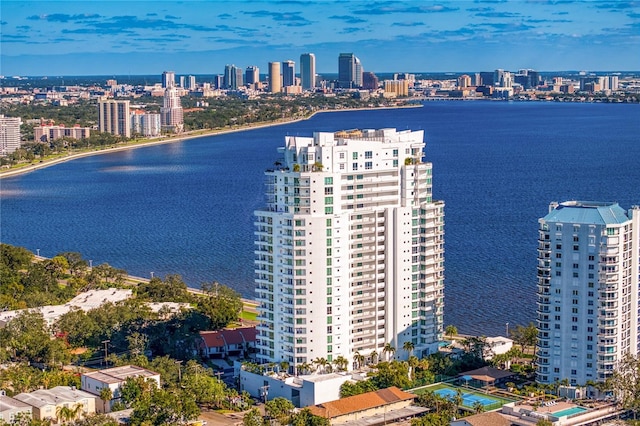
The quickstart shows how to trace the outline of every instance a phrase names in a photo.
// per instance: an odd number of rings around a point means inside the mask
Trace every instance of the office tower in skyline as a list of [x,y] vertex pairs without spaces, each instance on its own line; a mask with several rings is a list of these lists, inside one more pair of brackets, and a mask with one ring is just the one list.
[[300,71],[301,85],[303,90],[311,90],[315,88],[316,82],[316,59],[314,53],[303,53],[300,58]]
[[130,100],[125,100],[100,99],[98,102],[99,115],[98,120],[98,131],[123,136],[127,138],[131,138],[130,115]]
[[538,340],[536,349],[537,361],[536,381],[547,384],[567,379],[571,385],[585,385],[587,381],[602,382],[612,375],[616,366],[627,353],[638,354],[638,304],[640,249],[640,206],[626,211],[616,203],[570,201],[561,203],[551,203],[548,214],[539,220],[537,315]]
[[161,120],[161,125],[164,130],[176,133],[183,131],[183,110],[180,98],[175,87],[171,87],[166,89],[164,94],[163,105],[160,110]]
[[282,62],[282,83],[283,87],[294,86],[296,85],[295,68],[295,62],[291,60],[287,60]]
[[259,83],[259,69],[257,66],[253,65],[247,67],[245,73],[245,84],[249,85],[253,85],[254,84]]
[[269,62],[268,66],[269,70],[269,92],[274,93],[278,93],[282,92],[282,80],[280,68],[280,62]]
[[363,89],[370,90],[377,90],[379,85],[379,81],[377,76],[372,72],[363,72],[363,83],[362,85]]
[[370,359],[382,355],[385,344],[391,344],[398,351],[385,356],[406,360],[411,352],[419,357],[437,351],[443,330],[444,246],[444,202],[432,200],[432,164],[423,161],[424,150],[423,131],[383,129],[330,133],[314,133],[313,137],[286,136],[284,147],[277,149],[283,156],[278,169],[265,171],[267,204],[256,212],[255,253],[256,300],[259,304],[257,358],[259,363],[287,361],[292,367],[321,357],[330,362],[340,356],[346,357],[352,370],[356,352]]
[[20,127],[22,123],[20,117],[6,117],[2,114],[0,114],[0,156],[4,156],[12,153],[21,146]]
[[338,85],[342,88],[357,88],[362,87],[362,79],[363,69],[360,60],[352,53],[340,53],[338,60]]
[[180,76],[179,79],[179,87],[184,89],[186,86],[186,80],[185,76]]
[[[242,72],[239,68],[232,64],[233,65],[225,65],[224,79],[222,88],[230,90],[236,90],[240,86],[242,86]],[[238,74],[241,77],[238,80]]]
[[232,81],[232,90],[236,90],[244,85],[244,75],[243,71],[240,67],[236,67],[234,66],[233,70],[235,75]]
[[214,88],[219,89],[223,89],[224,87],[224,75],[220,75],[220,74],[214,76]]
[[162,75],[162,86],[163,88],[174,87],[175,85],[175,72],[171,71],[164,71]]
[[186,88],[193,91],[194,90],[197,88],[196,79],[197,78],[193,75],[189,75],[187,79],[187,86]]

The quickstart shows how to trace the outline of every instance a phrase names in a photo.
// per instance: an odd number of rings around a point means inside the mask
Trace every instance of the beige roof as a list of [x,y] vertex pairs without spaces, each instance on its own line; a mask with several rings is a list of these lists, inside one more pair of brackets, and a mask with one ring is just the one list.
[[391,387],[384,389],[344,398],[309,407],[310,411],[315,415],[327,418],[332,418],[390,404],[397,402],[415,399],[416,395],[405,392],[396,387]]
[[4,412],[6,411],[18,409],[22,410],[26,409],[30,409],[31,406],[19,400],[9,397],[5,395],[0,395],[0,412]]
[[137,366],[131,365],[127,365],[87,373],[83,373],[83,376],[91,378],[107,384],[119,383],[124,381],[129,377],[136,377],[141,376],[146,378],[159,375],[160,374]]
[[496,412],[487,412],[466,417],[458,422],[452,424],[465,424],[461,422],[464,422],[472,426],[510,426],[511,422]]
[[30,393],[21,393],[14,396],[14,398],[32,406],[38,408],[50,405],[56,406],[63,403],[77,403],[84,399],[96,398],[95,396],[87,392],[67,386],[58,386],[47,390],[45,389],[37,390]]

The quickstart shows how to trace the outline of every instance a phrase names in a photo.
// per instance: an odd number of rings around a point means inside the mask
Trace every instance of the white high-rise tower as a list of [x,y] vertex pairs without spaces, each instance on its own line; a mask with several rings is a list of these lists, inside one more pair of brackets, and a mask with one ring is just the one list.
[[640,206],[626,211],[616,203],[570,201],[550,204],[549,214],[539,220],[537,328],[538,332],[537,355],[537,382],[550,383],[567,379],[573,385],[585,385],[586,381],[602,382],[612,375],[615,367],[626,353],[638,354],[638,308],[640,245]]
[[323,358],[330,362],[340,356],[347,357],[351,369],[356,353],[367,357],[382,356],[384,345],[389,343],[396,348],[395,357],[407,359],[409,353],[401,349],[410,341],[416,356],[436,351],[443,332],[444,244],[444,202],[432,200],[432,165],[423,161],[423,131],[382,129],[331,133],[315,133],[313,137],[288,136],[279,151],[283,156],[277,169],[266,171],[267,206],[256,212],[256,248],[255,275],[260,324],[257,349],[259,362],[288,362],[293,366]]

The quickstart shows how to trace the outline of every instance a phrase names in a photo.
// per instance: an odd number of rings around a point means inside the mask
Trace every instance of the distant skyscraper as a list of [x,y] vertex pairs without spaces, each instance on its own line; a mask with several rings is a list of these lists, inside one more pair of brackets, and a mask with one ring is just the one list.
[[99,114],[98,121],[98,127],[100,132],[104,132],[122,136],[129,138],[131,137],[130,118],[130,100],[117,100],[101,99],[98,103]]
[[458,87],[461,88],[466,88],[471,86],[471,77],[468,75],[464,74],[464,75],[459,76],[457,80],[458,82]]
[[619,76],[615,75],[610,75],[609,77],[608,75],[609,83],[609,89],[613,91],[618,90],[619,88]]
[[175,132],[181,132],[183,129],[183,109],[181,105],[181,101],[174,87],[169,87],[165,92],[163,102],[163,106],[160,110],[162,128],[165,130]]
[[295,61],[289,60],[282,62],[282,75],[283,87],[293,86],[296,85],[295,74]]
[[342,88],[356,88],[362,86],[362,77],[363,69],[359,59],[352,53],[342,53],[339,55],[338,72],[338,85]]
[[301,85],[304,90],[311,90],[315,87],[316,71],[316,59],[314,53],[303,53],[300,58],[300,69]]
[[638,304],[640,249],[640,206],[626,211],[616,203],[570,201],[562,203],[551,203],[548,214],[539,220],[537,287],[537,321],[538,335],[536,351],[536,381],[547,384],[567,379],[571,385],[585,385],[588,381],[603,382],[612,375],[617,365],[627,353],[635,356],[638,352]]
[[196,81],[196,77],[192,75],[189,75],[187,81],[187,88],[190,90],[195,90],[197,87]]
[[20,134],[21,118],[17,117],[6,117],[0,113],[0,156],[4,156],[12,153],[21,146],[21,138]]
[[282,80],[280,70],[280,62],[269,62],[269,91],[272,93],[278,93],[282,92]]
[[256,66],[249,66],[246,68],[245,75],[245,84],[250,85],[254,84],[259,82],[259,68]]
[[224,87],[224,75],[217,75],[215,76],[214,77],[214,87],[217,89],[223,89]]
[[379,85],[379,81],[377,76],[372,72],[363,72],[363,89],[370,90],[377,90]]
[[162,86],[163,88],[174,87],[175,85],[175,73],[172,71],[164,71],[162,75]]
[[231,89],[233,86],[233,81],[235,78],[235,65],[231,65],[227,64],[226,66],[225,64],[224,79],[222,88],[227,89]]
[[480,76],[481,84],[485,86],[492,86],[494,83],[494,72],[480,72],[479,74]]
[[235,76],[232,82],[232,89],[236,90],[244,85],[243,80],[244,75],[243,74],[243,70],[239,67],[235,67],[235,65],[233,69]]
[[186,79],[185,81],[185,76],[180,76],[179,79],[180,83],[179,87],[183,88],[187,87],[185,85]]
[[[408,341],[418,357],[437,352],[443,334],[444,246],[444,202],[432,200],[432,164],[423,160],[424,150],[423,131],[384,129],[331,133],[315,133],[313,137],[287,136],[284,148],[278,149],[284,156],[281,169],[266,171],[267,204],[256,212],[255,253],[255,281],[259,315],[257,357],[259,362],[287,361],[290,365],[308,363],[319,357],[331,362],[340,356],[347,358],[351,370],[356,353],[370,359],[383,354],[386,343],[401,349]],[[398,350],[390,356],[406,360],[411,352]]]

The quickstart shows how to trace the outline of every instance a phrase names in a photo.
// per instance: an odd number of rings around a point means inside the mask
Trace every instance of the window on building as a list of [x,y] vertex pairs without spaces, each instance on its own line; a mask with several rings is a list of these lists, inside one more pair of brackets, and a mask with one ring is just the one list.
[[365,151],[365,159],[371,159],[372,157],[372,151]]

